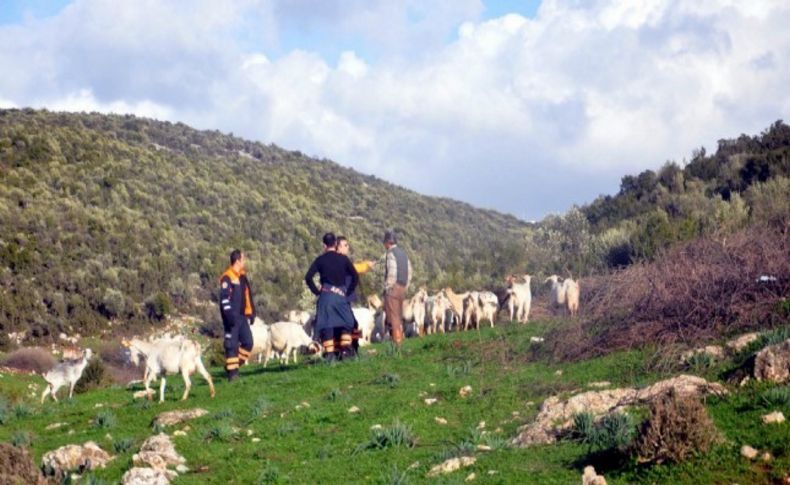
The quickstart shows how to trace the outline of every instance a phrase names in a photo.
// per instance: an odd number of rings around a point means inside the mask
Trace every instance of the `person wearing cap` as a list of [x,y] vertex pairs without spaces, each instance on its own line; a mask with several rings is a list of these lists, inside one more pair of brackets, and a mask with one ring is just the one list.
[[[359,275],[366,273],[375,268],[375,261],[364,260],[363,261],[353,262],[353,266]],[[355,316],[354,321],[354,325],[352,333],[352,349],[354,354],[357,354],[359,350],[359,340],[361,337],[361,332]],[[337,252],[343,255],[348,256],[350,252],[350,246],[348,240],[345,236],[337,236]],[[347,292],[346,298],[349,305],[354,304],[358,299],[356,291],[352,292]],[[350,286],[351,276],[346,276],[346,287]],[[353,308],[352,313],[353,316]]]
[[396,346],[400,346],[404,337],[402,316],[404,300],[411,280],[412,270],[411,264],[404,250],[397,245],[397,239],[395,233],[391,231],[386,231],[382,241],[386,249],[384,279],[384,309],[386,317],[385,326]]
[[220,308],[224,331],[225,368],[228,380],[233,381],[238,377],[239,367],[248,360],[253,344],[253,340],[249,324],[255,318],[255,311],[250,287],[246,272],[246,255],[241,251],[235,248],[230,255],[230,267],[220,276]]
[[[315,330],[324,349],[326,359],[330,361],[352,355],[352,334],[355,320],[350,306],[346,298],[348,294],[353,294],[358,284],[359,278],[356,270],[348,257],[336,251],[337,237],[331,232],[323,235],[324,253],[313,261],[305,276],[305,282],[312,293],[318,297],[315,321]],[[314,278],[317,272],[320,277],[320,289],[316,286]],[[347,284],[346,278],[351,278]]]

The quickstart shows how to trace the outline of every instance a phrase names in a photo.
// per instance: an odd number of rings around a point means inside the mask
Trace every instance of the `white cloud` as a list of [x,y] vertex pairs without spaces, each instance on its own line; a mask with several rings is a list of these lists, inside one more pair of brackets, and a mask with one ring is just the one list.
[[[16,74],[0,78],[0,104],[45,106],[52,109],[122,111],[186,122],[201,128],[217,128],[332,159],[427,193],[449,196],[533,218],[591,200],[596,194],[615,190],[620,176],[684,157],[701,144],[711,146],[719,138],[758,132],[790,111],[790,29],[790,4],[768,0],[747,2],[703,0],[699,2],[607,0],[587,2],[545,0],[534,20],[513,14],[486,21],[478,21],[479,1],[321,2],[320,7],[302,2],[118,2],[79,0],[53,19],[0,29],[0,70]],[[273,57],[269,49],[282,40],[296,20],[347,41],[352,36],[356,47],[342,49],[336,62],[308,50],[294,50]]]

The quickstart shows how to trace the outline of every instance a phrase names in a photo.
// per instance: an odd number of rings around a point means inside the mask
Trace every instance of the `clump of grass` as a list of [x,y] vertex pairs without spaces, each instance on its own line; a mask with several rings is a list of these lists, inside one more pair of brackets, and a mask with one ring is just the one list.
[[13,446],[17,448],[30,447],[33,441],[32,434],[29,432],[20,430],[15,432],[12,436],[10,441]]
[[296,425],[291,422],[285,422],[280,424],[276,430],[276,434],[280,437],[282,437],[297,431]]
[[9,407],[8,402],[4,398],[0,397],[0,425],[4,425],[8,422],[10,418]]
[[120,454],[124,453],[128,451],[132,448],[134,444],[134,440],[131,438],[121,438],[123,439],[118,439],[113,442],[113,449],[116,454]]
[[101,429],[110,428],[114,427],[116,424],[116,416],[112,412],[108,410],[104,410],[97,414],[93,422],[94,426]]
[[759,397],[759,403],[764,407],[780,407],[790,405],[790,386],[781,386],[779,387],[773,387],[762,392]]
[[258,485],[276,484],[281,482],[280,472],[278,468],[269,461],[267,460],[266,464],[260,473],[257,481]]
[[741,351],[741,355],[750,355],[759,351],[768,346],[781,343],[790,338],[790,326],[785,326],[773,330],[762,333],[755,341],[749,344],[746,348]]
[[394,447],[413,448],[416,444],[416,437],[410,427],[398,421],[391,426],[372,430],[368,441],[357,446],[353,453],[369,450],[384,449]]
[[327,400],[332,401],[336,401],[342,394],[342,392],[337,388],[333,388],[328,394],[327,396]]
[[234,433],[232,428],[229,424],[225,422],[221,422],[208,430],[204,437],[205,440],[208,441],[229,442],[232,438]]
[[389,470],[383,471],[381,473],[376,481],[377,484],[386,485],[408,485],[410,481],[408,474],[408,470],[401,471],[395,464]]
[[395,344],[391,341],[388,341],[384,351],[384,355],[388,357],[395,357],[400,358],[402,354],[401,347]]
[[686,364],[687,368],[697,372],[702,372],[707,370],[711,368],[715,365],[715,358],[711,355],[707,353],[703,352],[699,352],[692,355],[686,360]]
[[457,377],[470,374],[473,367],[472,361],[464,359],[461,363],[457,364],[448,364],[446,367],[447,376],[453,379]]
[[386,385],[392,388],[396,388],[400,381],[400,375],[393,373],[386,373],[381,376],[374,382],[377,384]]
[[634,439],[635,425],[630,415],[626,413],[613,413],[605,416],[596,424],[593,414],[588,412],[583,412],[575,415],[570,435],[571,439],[587,444],[592,449],[625,451]]
[[24,403],[17,403],[13,408],[13,415],[18,419],[22,419],[28,417],[32,415],[32,411],[31,407]]
[[260,396],[253,404],[250,409],[250,414],[253,419],[263,416],[271,407],[271,403],[266,397]]
[[718,438],[715,426],[702,403],[694,397],[680,397],[673,392],[657,400],[651,405],[650,416],[641,428],[632,450],[639,460],[656,463],[671,462],[678,463],[696,455],[707,452]]
[[103,479],[99,478],[92,474],[84,476],[78,480],[78,483],[86,485],[109,485],[109,482]]
[[219,411],[213,415],[214,419],[219,420],[220,420],[233,417],[233,412],[230,408],[226,408]]
[[493,450],[501,450],[510,448],[511,446],[510,442],[507,437],[498,434],[488,433],[482,437],[481,444],[488,446]]

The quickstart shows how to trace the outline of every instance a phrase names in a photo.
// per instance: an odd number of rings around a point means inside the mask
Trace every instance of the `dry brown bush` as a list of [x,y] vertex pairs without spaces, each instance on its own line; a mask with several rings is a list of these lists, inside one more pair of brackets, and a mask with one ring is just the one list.
[[[547,348],[551,348],[554,357],[562,360],[586,358],[615,351],[653,344],[666,349],[691,346],[720,337],[776,324],[776,307],[790,292],[790,231],[786,228],[756,226],[726,237],[707,237],[674,247],[652,263],[639,263],[609,275],[584,278],[582,286],[582,318],[575,329],[580,339],[568,339],[564,329],[555,330],[547,338]],[[765,282],[758,281],[762,275],[776,276],[776,280]]]
[[704,406],[695,396],[679,396],[674,391],[654,401],[650,410],[650,417],[640,428],[638,436],[633,445],[632,452],[639,461],[656,463],[669,462],[678,463],[692,456],[707,452],[718,439],[718,433]]
[[13,369],[30,372],[35,372],[41,374],[53,368],[56,363],[55,358],[47,350],[37,347],[28,347],[18,349],[7,355],[0,365]]
[[23,448],[17,448],[7,443],[0,443],[0,484],[17,484],[21,485],[42,484],[46,482],[27,449]]

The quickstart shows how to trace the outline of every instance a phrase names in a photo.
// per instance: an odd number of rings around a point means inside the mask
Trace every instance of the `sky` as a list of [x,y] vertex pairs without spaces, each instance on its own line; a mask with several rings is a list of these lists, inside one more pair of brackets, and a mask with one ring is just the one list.
[[200,129],[214,129],[328,159],[425,194],[449,197],[533,220],[592,201],[597,195],[617,193],[621,176],[659,167],[669,160],[682,164],[697,147],[715,150],[717,139],[758,134],[790,111],[790,0],[522,0],[135,0],[0,0],[0,107],[32,107],[52,110],[126,113],[189,124]]

